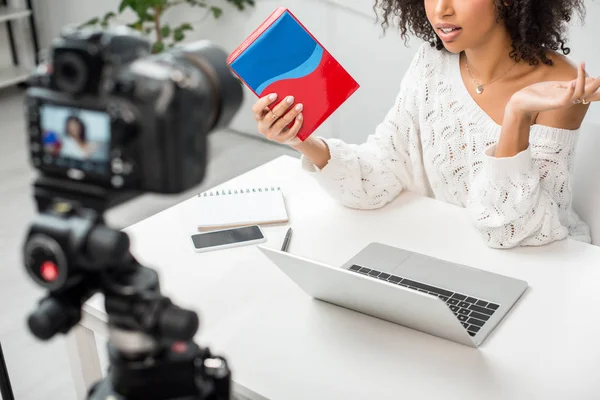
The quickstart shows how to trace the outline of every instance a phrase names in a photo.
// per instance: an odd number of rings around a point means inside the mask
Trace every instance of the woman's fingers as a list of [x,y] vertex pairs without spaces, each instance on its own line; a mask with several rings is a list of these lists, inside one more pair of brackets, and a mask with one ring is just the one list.
[[[303,119],[302,111],[304,105],[300,104],[293,105],[295,100],[293,96],[287,96],[274,106],[273,105],[277,98],[277,94],[274,93],[261,98],[253,105],[252,110],[258,122],[259,132],[269,139],[282,143],[288,143],[294,140],[302,125]],[[293,125],[289,127],[292,121]]]
[[587,103],[596,102],[600,101],[600,90],[595,93],[585,98],[585,102]]
[[593,97],[597,95],[600,96],[599,89],[600,91],[600,77],[598,77],[587,85],[586,86],[585,92],[583,100],[587,102],[593,101],[597,100]]
[[562,106],[570,106],[574,102],[574,96],[576,84],[576,81],[572,81],[571,83],[567,85],[567,89],[564,94],[562,99],[560,102]]
[[261,121],[264,117],[270,110],[268,107],[265,107],[263,110],[257,113],[255,113],[255,118],[257,121]]
[[585,92],[586,75],[585,72],[585,63],[581,62],[578,68],[578,73],[577,78],[575,82],[575,90],[573,96],[573,102],[577,104],[581,102],[584,96]]
[[263,118],[265,113],[264,110],[277,99],[277,93],[272,93],[268,95],[261,98],[254,104],[251,111],[255,114],[255,119],[259,120]]
[[303,107],[302,103],[299,103],[282,116],[280,118],[271,128],[274,134],[274,135],[278,135],[283,131],[285,127],[292,123],[298,114],[302,111]]
[[278,119],[282,117],[292,105],[294,102],[294,96],[288,96],[285,98],[274,107],[272,109],[270,113],[265,116],[265,120],[267,120],[270,124],[271,127],[276,123]]
[[303,116],[300,112],[295,118],[295,121],[291,128],[287,131],[282,133],[278,136],[277,141],[281,143],[287,143],[295,139],[302,125],[303,121]]

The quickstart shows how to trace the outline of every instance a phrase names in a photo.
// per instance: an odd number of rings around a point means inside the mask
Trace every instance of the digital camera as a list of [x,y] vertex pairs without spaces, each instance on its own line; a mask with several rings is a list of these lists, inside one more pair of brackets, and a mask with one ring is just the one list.
[[205,40],[172,48],[162,54],[151,54],[151,44],[143,35],[125,26],[103,30],[68,28],[53,42],[48,62],[39,66],[31,78],[26,95],[25,108],[31,161],[43,177],[52,180],[53,190],[59,190],[61,185],[85,184],[87,188],[99,188],[105,191],[126,191],[164,193],[179,193],[200,183],[205,175],[207,152],[207,136],[210,132],[228,125],[242,103],[243,93],[241,85],[228,68],[224,51]]

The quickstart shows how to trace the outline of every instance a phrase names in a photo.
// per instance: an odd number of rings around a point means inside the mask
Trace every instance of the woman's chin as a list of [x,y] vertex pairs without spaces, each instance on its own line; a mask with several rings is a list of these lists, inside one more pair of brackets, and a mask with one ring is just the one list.
[[463,46],[457,41],[445,41],[447,42],[443,42],[443,44],[446,50],[454,54],[458,54],[464,51],[464,46]]

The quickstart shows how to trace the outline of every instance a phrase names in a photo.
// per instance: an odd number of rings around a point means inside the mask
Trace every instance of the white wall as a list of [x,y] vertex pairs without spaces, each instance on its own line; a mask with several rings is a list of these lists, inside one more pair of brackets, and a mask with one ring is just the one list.
[[[203,19],[204,11],[183,7],[167,17],[171,21],[193,21],[196,29],[189,39],[208,38],[231,52],[276,6],[287,6],[358,81],[361,87],[319,130],[318,135],[340,137],[351,142],[362,142],[381,119],[393,101],[403,74],[419,42],[413,39],[407,48],[398,35],[392,30],[383,38],[380,26],[375,23],[371,0],[257,0],[257,7],[242,13],[227,7],[222,18],[216,21],[211,17]],[[41,43],[46,47],[64,24],[80,22],[116,8],[120,0],[37,0],[35,4],[37,8]],[[600,76],[600,45],[596,42],[600,35],[600,25],[596,22],[600,14],[600,3],[596,0],[586,0],[588,18],[584,26],[574,19],[570,45],[572,52],[570,56],[574,62],[585,60],[591,76]],[[233,123],[233,128],[254,134],[256,129],[250,109],[255,99],[251,91],[246,91],[245,104]],[[587,119],[600,122],[600,107],[592,105]],[[224,3],[220,0],[214,0],[214,3]]]

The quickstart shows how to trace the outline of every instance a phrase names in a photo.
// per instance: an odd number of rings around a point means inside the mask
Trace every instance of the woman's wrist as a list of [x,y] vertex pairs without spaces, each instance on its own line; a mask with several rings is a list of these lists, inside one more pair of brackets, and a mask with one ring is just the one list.
[[330,157],[329,147],[321,138],[310,136],[303,141],[297,144],[290,146],[301,153],[310,160],[321,170],[328,162]]
[[298,142],[291,145],[291,147],[300,152],[304,154],[304,151],[315,145],[314,142],[315,138],[311,136],[309,136],[303,141],[302,141],[298,139]]
[[532,114],[527,111],[522,110],[517,104],[509,102],[506,107],[505,110],[501,134],[496,149],[495,157],[511,157],[527,149],[529,145],[529,135],[531,124]]

